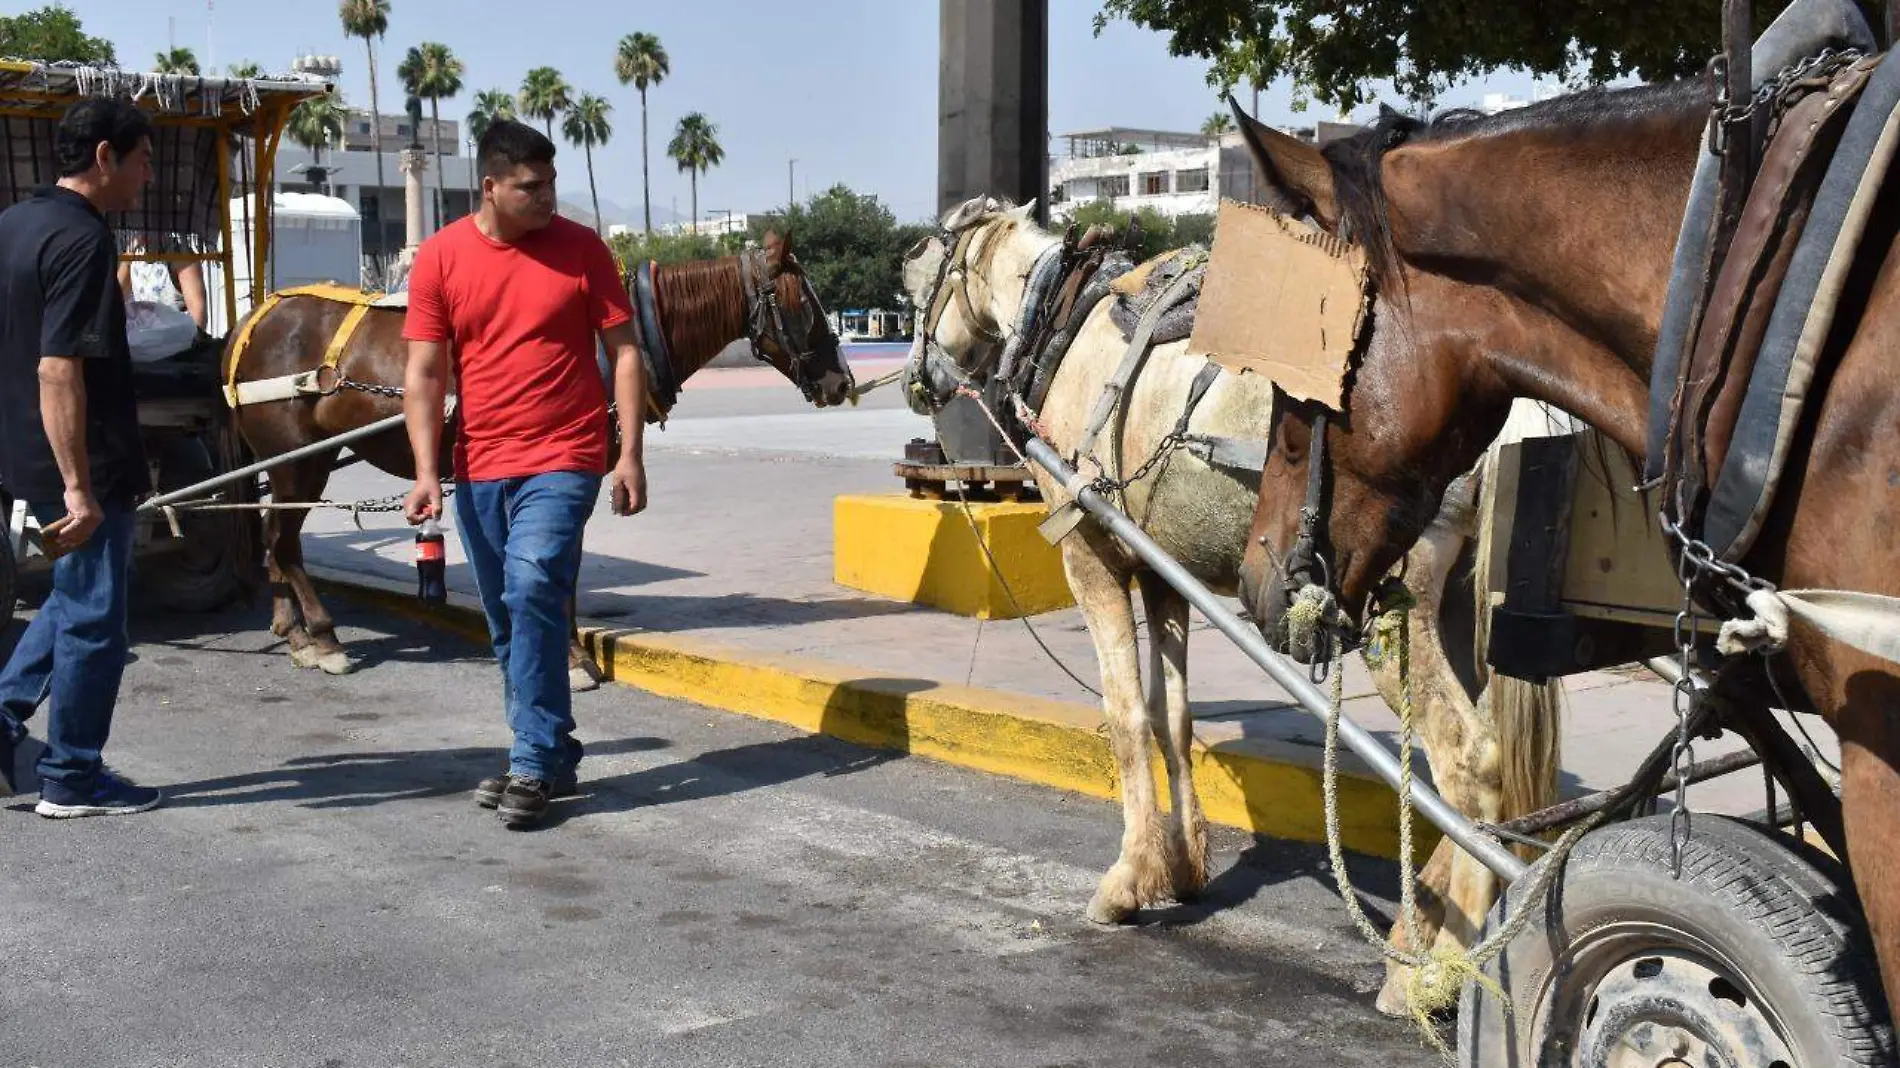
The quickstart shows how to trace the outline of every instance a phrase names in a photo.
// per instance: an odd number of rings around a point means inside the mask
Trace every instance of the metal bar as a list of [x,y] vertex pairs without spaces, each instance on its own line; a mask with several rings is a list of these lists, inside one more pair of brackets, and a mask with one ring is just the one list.
[[400,427],[406,418],[404,414],[396,414],[367,425],[215,477],[196,484],[149,499],[137,507],[140,512],[156,510],[164,506],[197,497],[226,485],[281,465],[295,461]]
[[215,142],[221,236],[221,243],[218,259],[221,269],[225,319],[223,332],[228,336],[237,330],[237,309],[232,255],[233,237],[230,215],[230,158],[232,145],[229,131],[221,129]]
[[[1093,490],[1083,486],[1074,491],[1076,501],[1196,607],[1212,623],[1309,712],[1323,721],[1330,713],[1330,701],[1291,660],[1271,649],[1257,629],[1242,620],[1174,559],[1165,553],[1134,522],[1101,499]],[[1424,784],[1413,782],[1411,799],[1417,811],[1507,883],[1522,878],[1528,867]],[[1400,767],[1396,756],[1343,713],[1339,718],[1339,735],[1345,744],[1396,790],[1400,782]],[[1031,437],[1027,447],[1027,456],[1066,487],[1078,476],[1046,442]]]
[[[1609,807],[1626,794],[1627,787],[1619,787],[1579,797],[1496,825],[1490,828],[1504,836],[1537,834],[1569,824]],[[1760,756],[1751,750],[1741,750],[1691,766],[1688,783],[1694,784],[1756,766],[1762,762]],[[1673,770],[1664,775],[1657,787],[1659,793],[1675,790],[1676,776]]]

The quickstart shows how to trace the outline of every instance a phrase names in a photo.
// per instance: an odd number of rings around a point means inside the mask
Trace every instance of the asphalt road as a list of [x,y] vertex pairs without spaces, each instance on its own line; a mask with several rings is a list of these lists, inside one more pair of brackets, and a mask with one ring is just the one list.
[[[0,804],[0,960],[0,1066],[519,1066],[568,1065],[1423,1066],[1437,1063],[1405,1025],[1379,1018],[1370,1005],[1382,971],[1346,923],[1319,852],[1217,831],[1216,882],[1202,903],[1159,910],[1128,929],[1094,928],[1082,910],[1120,835],[1116,807],[617,688],[579,697],[587,792],[535,832],[508,832],[469,799],[469,787],[504,761],[498,678],[481,649],[336,601],[362,670],[341,680],[293,670],[254,612],[135,624],[136,648],[107,759],[133,778],[168,790],[168,806],[143,815],[56,823],[31,815],[29,795]],[[1361,881],[1390,890],[1391,870],[1368,860],[1354,866]]]

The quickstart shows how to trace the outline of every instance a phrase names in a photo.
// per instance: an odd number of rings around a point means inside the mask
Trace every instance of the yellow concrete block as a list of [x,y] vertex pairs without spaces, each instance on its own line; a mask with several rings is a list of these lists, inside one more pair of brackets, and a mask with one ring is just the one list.
[[1048,515],[1044,505],[1011,502],[973,503],[968,506],[997,566],[993,570],[958,502],[925,500],[898,495],[839,496],[834,503],[834,579],[838,584],[898,600],[919,603],[979,619],[1000,619],[1055,610],[1074,604],[1057,549],[1045,542],[1035,528]]

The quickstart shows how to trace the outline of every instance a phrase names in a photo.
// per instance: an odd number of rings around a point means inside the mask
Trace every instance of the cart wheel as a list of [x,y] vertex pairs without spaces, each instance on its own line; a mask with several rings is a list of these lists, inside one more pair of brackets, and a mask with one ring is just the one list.
[[[184,536],[182,545],[172,546],[145,568],[133,561],[139,591],[151,606],[171,611],[206,612],[217,610],[241,595],[241,559],[239,527],[226,512],[182,512],[178,523]],[[216,476],[217,469],[204,443],[199,438],[173,438],[155,446],[159,456],[159,492],[179,489]],[[161,519],[156,539],[171,541],[169,526]]]
[[[1738,820],[1697,814],[1678,882],[1670,874],[1670,824],[1664,815],[1599,828],[1579,843],[1545,904],[1484,973],[1511,997],[1508,1018],[1494,995],[1475,982],[1464,990],[1458,1027],[1459,1063],[1467,1068],[1813,1068],[1895,1064],[1893,1035],[1864,920],[1841,865],[1803,843]],[[1512,900],[1508,892],[1487,920],[1486,933],[1494,929]]]

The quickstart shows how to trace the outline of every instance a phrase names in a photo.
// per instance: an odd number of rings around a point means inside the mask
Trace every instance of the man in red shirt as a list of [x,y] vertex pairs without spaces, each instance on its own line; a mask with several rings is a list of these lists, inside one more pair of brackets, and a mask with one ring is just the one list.
[[[496,121],[483,136],[476,155],[482,183],[481,208],[424,241],[409,277],[405,414],[418,477],[404,507],[412,525],[442,513],[437,461],[444,418],[445,371],[454,369],[460,425],[454,448],[457,520],[504,678],[505,713],[514,735],[507,771],[476,786],[477,801],[513,828],[534,824],[544,815],[552,798],[574,792],[583,747],[575,738],[567,671],[568,603],[578,575],[583,527],[594,508],[603,475],[611,471],[614,512],[630,516],[646,506],[642,438],[646,385],[628,295],[610,252],[594,231],[556,215],[554,145],[539,132],[519,122]],[[619,456],[611,458],[606,393],[596,361],[597,334],[609,353],[622,442]]]

